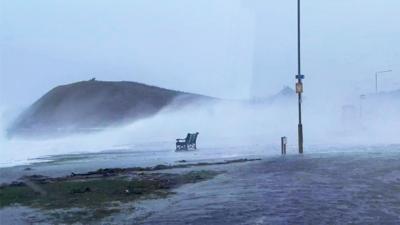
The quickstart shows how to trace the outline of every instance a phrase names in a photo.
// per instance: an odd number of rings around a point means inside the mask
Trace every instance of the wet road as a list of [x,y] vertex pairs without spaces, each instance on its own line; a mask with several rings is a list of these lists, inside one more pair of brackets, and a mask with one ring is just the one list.
[[[181,172],[189,170],[217,170],[225,172],[212,180],[183,186],[175,190],[176,194],[164,199],[148,200],[132,203],[123,211],[95,224],[147,224],[151,225],[210,224],[241,224],[245,225],[262,224],[394,224],[400,224],[400,146],[378,146],[373,148],[341,149],[330,148],[323,150],[308,151],[304,156],[290,155],[283,157],[266,157],[261,161],[225,165],[196,167],[181,169],[165,170],[165,172]],[[143,157],[138,158],[136,153],[123,154],[99,154],[81,159],[58,160],[53,163],[32,165],[33,171],[23,171],[24,167],[6,168],[2,170],[12,177],[25,173],[52,172],[54,167],[59,169],[56,173],[67,173],[73,165],[89,165],[88,169],[109,165],[121,165],[121,158],[126,158],[125,163],[130,166],[134,158],[143,161]],[[0,210],[1,221],[5,224],[32,224],[32,221],[41,221],[37,224],[46,224],[46,215],[32,209],[6,209]],[[208,161],[214,156],[204,151],[181,155],[171,153],[171,157],[161,159],[170,163],[180,159],[196,158],[201,161]],[[145,163],[154,165],[157,161],[148,159]],[[24,218],[30,218],[26,222]]]
[[323,154],[308,156],[291,156],[284,158],[279,157],[257,162],[221,168],[228,171],[215,179],[206,182],[185,186],[177,190],[177,194],[167,199],[146,201],[139,205],[135,213],[129,216],[115,217],[120,223],[133,224],[268,224],[400,224],[400,152],[394,151],[383,153],[372,152],[366,153],[345,153]]

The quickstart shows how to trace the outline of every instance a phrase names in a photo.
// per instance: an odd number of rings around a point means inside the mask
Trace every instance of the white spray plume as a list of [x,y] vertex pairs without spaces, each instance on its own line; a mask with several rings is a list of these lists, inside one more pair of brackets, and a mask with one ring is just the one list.
[[[262,104],[254,104],[232,101],[207,103],[203,102],[197,102],[179,110],[168,108],[149,118],[143,119],[121,127],[110,128],[98,133],[69,135],[61,138],[41,140],[29,139],[16,139],[6,140],[4,130],[1,128],[1,144],[2,166],[13,164],[26,163],[28,159],[49,155],[89,152],[95,152],[107,150],[125,150],[146,151],[150,149],[167,150],[174,151],[175,138],[184,138],[188,132],[200,132],[199,141],[199,147],[204,149],[217,148],[225,148],[228,155],[234,151],[247,151],[251,152],[251,148],[263,147],[266,152],[275,150],[281,136],[287,136],[291,146],[295,146],[297,141],[297,106],[294,100],[284,103]],[[304,99],[304,125],[306,145],[362,145],[385,144],[400,144],[400,137],[396,131],[400,125],[400,108],[394,99],[382,101],[378,104],[375,100],[364,103],[364,117],[358,117],[358,105],[354,105],[355,115],[349,120],[345,120],[340,105],[329,107],[321,102]],[[2,128],[4,128],[5,122],[1,121]],[[374,108],[373,105],[379,105],[379,109]],[[242,148],[231,148],[239,146],[247,146]]]

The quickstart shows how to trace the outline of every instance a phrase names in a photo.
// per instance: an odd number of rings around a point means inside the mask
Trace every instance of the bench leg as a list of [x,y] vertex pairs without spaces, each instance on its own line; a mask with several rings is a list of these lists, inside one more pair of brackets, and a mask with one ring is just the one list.
[[176,145],[176,151],[186,150],[187,151],[193,149],[197,149],[195,144],[184,144],[180,145]]

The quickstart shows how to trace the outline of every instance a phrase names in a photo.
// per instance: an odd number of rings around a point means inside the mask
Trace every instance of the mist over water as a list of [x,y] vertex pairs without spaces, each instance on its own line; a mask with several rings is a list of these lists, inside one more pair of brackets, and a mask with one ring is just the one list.
[[[100,132],[84,134],[73,134],[56,138],[17,138],[7,139],[5,130],[7,123],[2,116],[1,127],[1,167],[30,163],[42,160],[37,158],[51,155],[108,151],[146,151],[150,152],[155,150],[174,151],[176,138],[184,138],[188,132],[200,132],[198,143],[200,149],[223,149],[227,156],[238,152],[243,155],[256,149],[261,149],[263,154],[279,154],[278,149],[281,136],[287,136],[289,140],[289,146],[295,150],[297,142],[297,108],[296,97],[269,103],[254,103],[238,101],[204,102],[195,102],[179,110],[174,110],[173,104],[153,117],[144,119],[119,127],[108,128]],[[363,102],[363,115],[359,115],[359,105],[354,105],[349,115],[345,115],[341,107],[345,104],[338,99],[330,99],[329,103],[316,98],[304,98],[304,125],[306,149],[312,146],[333,146],[337,147],[400,144],[400,139],[397,130],[400,125],[400,107],[397,99],[388,99],[384,101],[374,100]]]

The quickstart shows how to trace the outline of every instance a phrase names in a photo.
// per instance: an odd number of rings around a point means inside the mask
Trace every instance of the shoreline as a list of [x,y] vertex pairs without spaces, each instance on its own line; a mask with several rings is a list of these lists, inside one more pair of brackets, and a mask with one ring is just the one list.
[[264,158],[266,155],[262,153],[262,148],[258,147],[254,148],[248,147],[242,148],[245,150],[240,152],[238,147],[224,149],[206,148],[198,151],[180,152],[174,152],[169,149],[159,150],[160,149],[144,151],[145,150],[137,151],[130,150],[122,151],[105,151],[93,153],[70,154],[56,155],[37,158],[41,162],[35,162],[31,164],[0,168],[0,184],[5,184],[14,181],[23,176],[28,176],[36,174],[52,177],[69,176],[71,172],[78,173],[85,173],[103,168],[120,168],[143,167],[149,167],[157,165],[171,165],[181,161],[187,161],[187,163],[193,163],[214,162],[228,160],[233,160],[245,158]]

